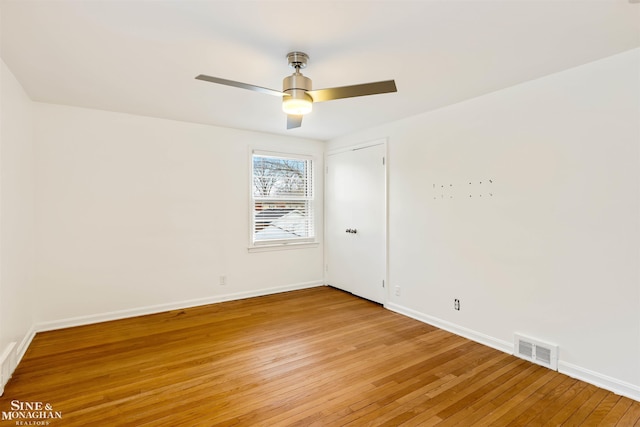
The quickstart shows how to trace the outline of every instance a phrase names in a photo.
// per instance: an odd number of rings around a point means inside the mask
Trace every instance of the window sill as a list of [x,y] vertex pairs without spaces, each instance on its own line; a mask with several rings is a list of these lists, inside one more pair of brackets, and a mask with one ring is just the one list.
[[290,243],[270,244],[251,246],[247,249],[250,253],[259,252],[265,252],[281,250],[305,249],[310,248],[315,248],[319,246],[319,242],[305,242],[301,243]]

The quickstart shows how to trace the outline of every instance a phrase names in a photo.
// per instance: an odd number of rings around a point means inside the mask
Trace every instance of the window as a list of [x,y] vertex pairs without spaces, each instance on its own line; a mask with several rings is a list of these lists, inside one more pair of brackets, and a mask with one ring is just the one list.
[[254,152],[252,156],[252,245],[256,246],[261,245],[311,242],[315,240],[313,209],[313,162],[310,157]]

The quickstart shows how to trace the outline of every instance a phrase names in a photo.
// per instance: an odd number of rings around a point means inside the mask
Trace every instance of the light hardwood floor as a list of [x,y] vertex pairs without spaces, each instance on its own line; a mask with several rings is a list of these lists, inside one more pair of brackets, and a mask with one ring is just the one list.
[[[376,425],[399,426],[567,425],[640,426],[640,403],[429,326],[333,288],[322,287],[37,334],[0,400],[0,411],[9,411],[12,401],[49,403],[63,418],[50,421],[50,426],[313,426]],[[16,420],[0,421],[0,425],[16,425]]]

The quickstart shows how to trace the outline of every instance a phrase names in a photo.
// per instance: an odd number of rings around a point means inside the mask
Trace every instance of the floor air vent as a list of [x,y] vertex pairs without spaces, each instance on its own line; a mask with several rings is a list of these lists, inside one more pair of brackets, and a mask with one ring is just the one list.
[[521,358],[557,371],[558,359],[558,346],[551,344],[542,342],[519,334],[515,334],[515,355]]

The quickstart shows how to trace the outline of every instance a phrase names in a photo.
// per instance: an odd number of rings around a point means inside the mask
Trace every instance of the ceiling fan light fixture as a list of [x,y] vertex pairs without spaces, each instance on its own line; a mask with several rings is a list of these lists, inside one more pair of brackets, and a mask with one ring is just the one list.
[[282,108],[285,113],[289,115],[304,115],[310,113],[312,110],[312,99],[307,95],[303,93],[296,95],[283,97]]

